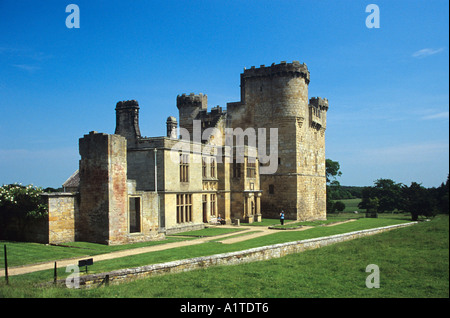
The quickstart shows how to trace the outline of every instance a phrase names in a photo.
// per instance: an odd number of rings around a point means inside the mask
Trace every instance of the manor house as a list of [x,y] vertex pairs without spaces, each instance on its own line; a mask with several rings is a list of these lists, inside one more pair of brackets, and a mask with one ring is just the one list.
[[[44,194],[49,206],[48,227],[43,241],[52,243],[72,241],[86,241],[112,245],[160,239],[168,234],[202,228],[209,223],[215,223],[221,218],[227,223],[254,222],[266,218],[276,218],[283,209],[288,219],[311,220],[326,219],[325,135],[328,100],[321,97],[308,99],[309,72],[306,65],[295,61],[245,69],[240,78],[241,101],[227,103],[225,110],[218,106],[208,110],[207,96],[203,94],[184,94],[177,96],[178,120],[171,115],[166,120],[167,135],[160,137],[143,137],[140,132],[139,113],[142,106],[135,100],[120,101],[115,105],[116,125],[114,134],[100,133],[93,131],[79,139],[80,160],[78,169],[63,185],[65,192]],[[142,107],[142,111],[152,112],[150,108]]]

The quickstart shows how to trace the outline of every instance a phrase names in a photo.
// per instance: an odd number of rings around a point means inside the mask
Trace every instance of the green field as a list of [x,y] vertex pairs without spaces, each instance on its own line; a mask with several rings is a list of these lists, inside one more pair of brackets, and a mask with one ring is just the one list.
[[[113,286],[83,290],[73,290],[65,288],[44,288],[36,287],[36,283],[51,280],[52,271],[43,271],[35,273],[10,277],[10,285],[6,287],[4,281],[0,281],[0,297],[189,297],[268,297],[449,297],[448,216],[438,216],[431,221],[373,236],[284,257],[279,259],[236,266],[217,267],[178,274],[173,274],[145,279]],[[409,220],[380,218],[382,219],[361,219],[357,221],[331,227],[317,227],[302,232],[285,231],[230,245],[211,242],[199,245],[150,253],[108,261],[99,262],[92,267],[92,271],[97,272],[192,257],[245,249],[258,246],[347,232],[359,229],[375,227],[402,222]],[[379,265],[381,287],[377,289],[369,289],[364,286],[367,275],[365,269],[370,263]],[[58,276],[65,277],[64,269],[60,269]],[[98,247],[98,251],[108,249],[108,247]],[[23,247],[23,256],[27,248]],[[52,246],[41,246],[47,248]]]
[[338,200],[341,201],[346,205],[344,212],[352,212],[356,211],[360,213],[366,212],[365,211],[365,209],[360,209],[358,206],[358,205],[361,201],[361,199],[347,199],[343,200]]

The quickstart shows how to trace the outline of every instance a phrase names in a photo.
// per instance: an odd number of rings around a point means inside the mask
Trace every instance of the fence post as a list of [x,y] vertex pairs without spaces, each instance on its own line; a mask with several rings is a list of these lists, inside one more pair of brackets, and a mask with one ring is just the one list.
[[57,280],[57,262],[55,262],[54,265],[54,283],[56,286]]
[[7,248],[5,243],[4,248],[4,252],[5,274],[6,284],[9,285],[8,272],[7,255]]

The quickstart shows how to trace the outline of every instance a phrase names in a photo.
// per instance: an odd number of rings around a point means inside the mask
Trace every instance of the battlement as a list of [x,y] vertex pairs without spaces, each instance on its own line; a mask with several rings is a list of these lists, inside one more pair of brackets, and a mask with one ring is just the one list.
[[192,107],[196,108],[207,109],[207,95],[202,94],[202,93],[198,94],[190,93],[189,95],[185,94],[179,95],[177,97],[177,108],[179,109],[183,107]]
[[309,103],[310,105],[315,107],[321,110],[323,110],[327,111],[329,107],[328,103],[328,99],[319,97],[311,97]]
[[328,110],[328,100],[324,98],[318,97],[314,97],[310,99],[309,108],[310,123],[312,127],[317,129],[326,128],[326,113]]
[[135,100],[127,100],[125,101],[121,101],[117,102],[116,106],[116,110],[118,110],[128,108],[126,109],[133,108],[139,108],[139,105],[137,101]]
[[249,69],[244,68],[244,72],[242,74],[243,78],[259,77],[278,76],[286,76],[303,77],[308,85],[310,81],[310,74],[307,67],[305,63],[302,64],[298,61],[294,61],[291,63],[287,63],[286,61],[282,61],[278,64],[272,63],[272,65],[268,67],[261,65],[257,69],[254,65]]

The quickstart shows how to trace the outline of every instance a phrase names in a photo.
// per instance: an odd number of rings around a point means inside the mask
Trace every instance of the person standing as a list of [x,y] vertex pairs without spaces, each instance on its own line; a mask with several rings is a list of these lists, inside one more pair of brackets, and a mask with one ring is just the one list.
[[284,219],[285,217],[283,209],[280,214],[280,221],[281,225],[284,225]]

